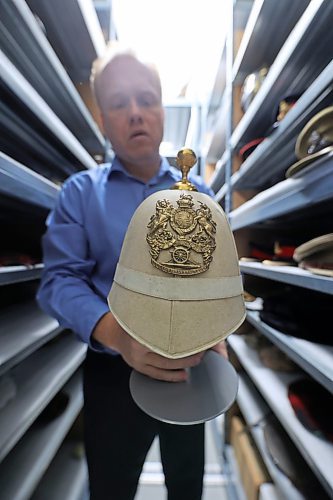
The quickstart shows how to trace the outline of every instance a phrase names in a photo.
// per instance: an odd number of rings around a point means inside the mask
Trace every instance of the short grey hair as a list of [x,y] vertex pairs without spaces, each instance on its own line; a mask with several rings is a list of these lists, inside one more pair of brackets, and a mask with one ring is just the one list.
[[149,69],[156,80],[156,83],[160,93],[162,96],[161,82],[159,74],[156,67],[153,63],[142,60],[137,54],[135,50],[116,41],[111,41],[108,45],[103,55],[95,60],[92,65],[90,80],[91,89],[97,103],[100,108],[102,103],[101,98],[101,77],[104,71],[111,61],[117,57],[129,56],[135,59],[144,65]]

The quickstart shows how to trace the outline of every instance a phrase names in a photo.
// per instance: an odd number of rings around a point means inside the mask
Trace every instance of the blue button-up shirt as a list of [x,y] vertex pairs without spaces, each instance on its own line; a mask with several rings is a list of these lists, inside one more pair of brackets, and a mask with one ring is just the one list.
[[[46,233],[43,238],[44,270],[37,298],[42,309],[58,320],[61,325],[74,331],[81,340],[92,346],[90,339],[92,331],[99,320],[109,310],[107,300],[126,231],[132,215],[141,202],[156,191],[169,188],[181,178],[181,173],[169,164],[166,159],[162,159],[158,173],[146,183],[130,175],[116,157],[111,165],[105,165],[73,175],[65,182],[57,200],[55,208],[48,216]],[[190,175],[190,179],[200,191],[212,195],[212,191],[207,188],[199,176]]]

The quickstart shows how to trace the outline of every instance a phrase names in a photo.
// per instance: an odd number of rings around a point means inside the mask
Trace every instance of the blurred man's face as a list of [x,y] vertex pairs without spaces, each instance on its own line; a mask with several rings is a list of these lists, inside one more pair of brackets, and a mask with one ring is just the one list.
[[126,166],[142,168],[142,165],[155,163],[159,164],[159,148],[163,135],[163,129],[164,115],[159,84],[156,76],[152,70],[130,56],[122,55],[112,60],[101,75],[100,86],[102,91],[99,96],[105,133],[110,140],[114,151]]

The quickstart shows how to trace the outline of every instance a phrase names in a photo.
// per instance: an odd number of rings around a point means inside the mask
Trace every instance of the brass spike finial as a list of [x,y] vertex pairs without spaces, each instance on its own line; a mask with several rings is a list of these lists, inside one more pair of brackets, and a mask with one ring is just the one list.
[[176,162],[182,173],[182,179],[178,182],[173,185],[171,189],[185,190],[192,191],[197,191],[197,188],[187,179],[188,175],[191,168],[196,164],[197,160],[196,156],[193,150],[184,147],[178,151]]

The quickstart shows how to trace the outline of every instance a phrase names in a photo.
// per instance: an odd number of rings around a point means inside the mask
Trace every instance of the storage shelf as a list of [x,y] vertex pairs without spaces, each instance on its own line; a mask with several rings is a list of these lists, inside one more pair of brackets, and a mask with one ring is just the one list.
[[[218,197],[218,193],[217,192],[220,188],[225,186],[225,175],[226,165],[227,163],[230,159],[230,154],[228,150],[226,150],[223,154],[221,159],[217,162],[215,170],[210,181],[210,186],[217,194],[216,193],[216,198]],[[220,198],[215,200],[218,201],[223,197],[220,197]]]
[[274,177],[283,175],[289,166],[297,161],[295,153],[295,145],[297,137],[302,129],[311,118],[315,114],[321,109],[332,102],[333,94],[333,62],[332,60],[303,94],[281,122],[276,130],[262,142],[241,166],[239,170],[232,176],[231,182],[232,188],[237,190],[248,189],[259,189]]
[[333,347],[308,341],[284,334],[273,328],[261,321],[258,312],[251,311],[247,311],[247,320],[282,350],[301,367],[328,390],[333,394]]
[[[248,426],[262,458],[273,481],[283,498],[290,500],[304,500],[304,496],[298,491],[285,474],[284,474],[277,468],[268,452],[261,424],[265,421],[265,417],[269,415],[270,410],[258,393],[249,378],[246,374],[239,374],[239,388],[237,398],[237,402]],[[256,407],[256,411],[252,410]]]
[[[309,3],[309,0],[298,0],[291,2],[288,0],[280,0],[277,2],[274,0],[256,0],[253,5],[234,63],[232,72],[235,83],[243,83],[245,77],[262,66],[262,60],[269,66],[273,63],[278,53],[285,41]],[[270,37],[270,43],[263,43],[263,40],[267,40],[267,25],[271,33],[274,33],[274,37]]]
[[18,0],[14,2],[2,2],[0,9],[0,27],[0,43],[3,51],[15,66],[50,107],[59,118],[73,133],[91,154],[104,154],[104,139],[97,126],[64,68],[60,62],[31,11],[23,0]]
[[[234,149],[257,137],[263,136],[272,124],[272,112],[283,97],[293,94],[302,94],[331,60],[330,53],[327,47],[331,47],[333,42],[333,33],[331,29],[331,23],[333,12],[333,3],[325,0],[317,0],[311,2],[285,42],[270,68],[267,76],[245,114],[234,131],[231,138],[231,147]],[[289,11],[274,35],[279,32],[289,16]],[[267,34],[261,42],[262,45],[270,45],[269,41],[265,44]],[[275,1],[274,10],[278,9]],[[274,20],[274,13],[270,21]]]
[[331,471],[333,460],[333,445],[306,430],[298,420],[295,415],[287,397],[287,386],[293,381],[298,379],[300,375],[285,373],[278,373],[263,366],[256,352],[248,347],[242,337],[237,335],[230,335],[228,341],[248,374],[267,402],[303,456],[317,476],[329,494],[332,495],[333,489],[333,479]]
[[43,264],[35,264],[37,265],[25,266],[10,266],[0,267],[0,285],[6,285],[10,284],[17,283],[39,279],[41,275],[43,268]]
[[30,356],[12,370],[11,374],[16,386],[16,394],[0,412],[0,460],[4,458],[15,445],[33,422],[54,396],[67,381],[82,362],[86,351],[86,346],[76,340],[73,335],[60,338],[55,342],[45,346]]
[[307,208],[316,204],[333,198],[333,153],[330,153],[326,156],[321,158],[298,174],[281,182],[270,188],[262,192],[230,213],[231,227],[235,230],[260,222],[302,209]]
[[27,3],[35,14],[41,19],[48,35],[48,39],[71,78],[75,83],[88,82],[92,63],[97,57],[101,57],[105,51],[106,45],[98,18],[94,6],[94,2],[78,0],[57,0],[55,3],[48,0],[27,0]]
[[83,494],[86,488],[88,491],[88,474],[85,457],[77,457],[73,456],[73,449],[76,443],[72,441],[64,442],[56,456],[30,500],[60,500],[83,500]]
[[35,301],[27,301],[29,302],[17,305],[13,305],[2,311],[0,315],[1,328],[0,343],[0,374],[5,372],[17,364],[44,344],[56,336],[62,329],[57,321],[50,317],[40,310]]
[[0,151],[0,192],[4,194],[32,204],[40,206],[47,209],[52,209],[56,198],[61,188],[47,179],[21,164]]
[[240,261],[240,268],[241,272],[293,285],[333,295],[333,279],[329,277],[317,275],[311,273],[298,267],[286,266],[270,266],[255,262],[244,262]]
[[2,51],[0,51],[0,78],[17,98],[24,103],[37,119],[69,150],[80,163],[84,167],[88,169],[96,167],[96,162],[84,148],[73,134],[58,117],[27,80],[23,76]]
[[[69,402],[64,412],[59,416],[48,423],[39,424],[35,422],[3,462],[0,469],[0,480],[1,496],[2,500],[14,500],[12,499],[28,500],[35,489],[77,416],[82,406],[83,400],[81,386],[81,379],[82,375],[79,370],[64,387],[63,390],[70,398]],[[74,497],[58,496],[57,498],[62,500],[76,498]],[[53,498],[51,489],[44,498]],[[74,473],[73,467],[70,471]]]
[[239,467],[234,454],[233,447],[229,445],[225,446],[226,464],[230,470],[229,472],[231,477],[226,486],[227,490],[227,498],[231,500],[246,500],[246,496],[244,490],[240,477]]

